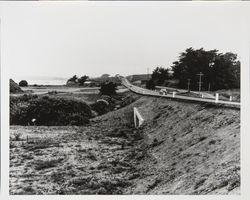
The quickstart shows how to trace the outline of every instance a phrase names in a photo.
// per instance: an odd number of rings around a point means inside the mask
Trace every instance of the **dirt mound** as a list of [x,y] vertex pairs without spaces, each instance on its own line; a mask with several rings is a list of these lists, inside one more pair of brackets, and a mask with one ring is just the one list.
[[11,78],[9,83],[10,85],[9,84],[10,92],[11,93],[23,93],[23,91],[16,82],[14,82]]

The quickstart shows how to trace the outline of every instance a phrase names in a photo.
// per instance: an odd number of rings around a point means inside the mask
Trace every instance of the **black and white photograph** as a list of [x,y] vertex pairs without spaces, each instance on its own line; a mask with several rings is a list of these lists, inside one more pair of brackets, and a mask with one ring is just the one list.
[[201,4],[180,4],[131,2],[123,3],[94,2],[77,4],[19,3],[1,7],[1,42],[4,67],[8,73],[8,115],[9,133],[5,133],[8,137],[8,171],[9,196],[23,195],[236,195],[241,196],[241,96],[242,40],[242,19],[238,14],[232,15],[232,6],[201,6]]

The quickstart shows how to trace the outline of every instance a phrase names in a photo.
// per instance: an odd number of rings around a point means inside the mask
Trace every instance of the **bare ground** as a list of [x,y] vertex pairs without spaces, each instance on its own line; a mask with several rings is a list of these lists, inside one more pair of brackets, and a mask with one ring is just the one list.
[[[88,127],[34,127],[10,126],[10,194],[240,194],[240,110],[231,108],[215,107],[208,104],[194,104],[182,102],[178,102],[157,98],[142,97],[132,104],[121,109],[93,119]],[[138,129],[133,128],[132,115],[133,106],[137,107],[145,119],[145,124]]]

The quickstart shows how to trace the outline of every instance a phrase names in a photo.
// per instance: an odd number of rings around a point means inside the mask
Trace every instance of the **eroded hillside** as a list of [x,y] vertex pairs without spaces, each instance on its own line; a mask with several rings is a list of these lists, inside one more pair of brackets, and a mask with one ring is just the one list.
[[147,172],[149,175],[135,181],[135,187],[132,189],[133,193],[162,194],[220,194],[239,193],[240,185],[240,109],[219,107],[207,104],[195,104],[172,101],[166,101],[165,99],[145,98],[145,97],[136,102],[141,114],[145,117],[146,122],[140,129],[144,136],[144,147],[147,151],[148,158],[143,159],[140,164],[141,172]]

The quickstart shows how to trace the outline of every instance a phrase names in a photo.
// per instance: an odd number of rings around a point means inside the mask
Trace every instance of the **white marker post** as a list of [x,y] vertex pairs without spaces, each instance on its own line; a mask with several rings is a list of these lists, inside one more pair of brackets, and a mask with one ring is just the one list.
[[173,98],[175,98],[176,92],[173,92]]
[[[144,120],[136,107],[134,107],[134,123],[135,127],[139,127],[143,124]],[[138,123],[137,125],[137,121],[138,119]]]
[[219,95],[220,94],[216,93],[215,103],[218,103],[219,101]]
[[229,101],[232,101],[232,97],[231,95]]

